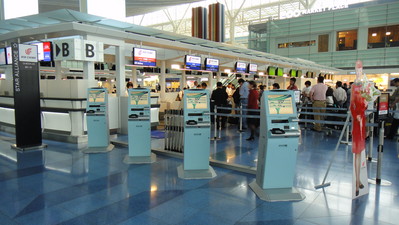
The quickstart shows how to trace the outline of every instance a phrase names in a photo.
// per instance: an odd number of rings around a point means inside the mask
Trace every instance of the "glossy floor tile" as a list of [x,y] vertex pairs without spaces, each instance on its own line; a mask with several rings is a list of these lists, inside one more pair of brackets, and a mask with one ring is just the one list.
[[[399,141],[385,140],[383,159],[382,178],[392,182],[392,186],[382,186],[370,185],[370,193],[355,200],[351,200],[352,156],[350,147],[341,144],[327,180],[332,185],[322,190],[315,190],[314,185],[321,184],[338,138],[339,132],[328,135],[307,130],[302,130],[299,147],[294,184],[306,197],[302,202],[265,202],[259,199],[247,185],[255,180],[255,175],[214,167],[218,176],[212,179],[188,180],[178,179],[177,168],[183,160],[160,155],[154,164],[127,165],[122,162],[124,157],[128,152],[127,148],[117,147],[111,152],[103,154],[84,154],[79,151],[86,146],[45,140],[48,148],[41,151],[18,152],[11,149],[10,144],[14,142],[14,136],[6,133],[0,133],[0,224],[167,224],[237,224],[241,225],[264,224],[288,224],[303,225],[326,224],[399,224],[399,161],[398,157]],[[245,140],[248,136],[248,132],[238,133],[236,127],[231,126],[221,131],[222,140],[210,142],[211,152],[210,157],[216,160],[253,167],[257,166],[258,140],[250,142]],[[152,139],[152,149],[163,149],[162,133],[158,131],[156,137]],[[376,163],[368,162],[369,178],[376,176]],[[117,135],[112,138],[122,141],[127,141],[127,136]],[[374,140],[373,156],[376,157],[377,138]]]

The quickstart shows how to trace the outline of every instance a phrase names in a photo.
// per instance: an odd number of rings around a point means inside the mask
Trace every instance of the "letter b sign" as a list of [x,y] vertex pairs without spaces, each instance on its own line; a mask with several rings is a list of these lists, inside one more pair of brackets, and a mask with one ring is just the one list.
[[95,56],[95,52],[94,45],[86,43],[85,46],[85,57],[88,58],[94,58]]

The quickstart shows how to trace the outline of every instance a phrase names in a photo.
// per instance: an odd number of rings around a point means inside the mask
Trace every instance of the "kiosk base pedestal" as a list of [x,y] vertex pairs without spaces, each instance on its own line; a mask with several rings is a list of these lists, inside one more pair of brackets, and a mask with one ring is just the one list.
[[150,164],[155,162],[156,160],[156,155],[153,153],[152,152],[150,156],[132,156],[126,155],[123,161],[126,164]]
[[114,145],[112,144],[110,144],[106,147],[89,147],[87,148],[82,150],[82,153],[106,153],[112,151],[114,149]]
[[216,173],[212,167],[210,165],[208,170],[184,170],[183,165],[180,165],[177,169],[178,173],[178,177],[182,179],[210,179],[216,177]]
[[12,144],[11,147],[13,149],[20,151],[38,150],[42,149],[47,148],[47,144],[43,144],[38,146],[27,147],[23,148],[25,147],[17,147],[17,145],[16,144]]
[[306,198],[305,197],[305,196],[300,193],[297,189],[293,187],[291,188],[285,188],[267,189],[263,189],[255,182],[257,181],[253,181],[253,182],[249,184],[250,187],[261,200],[272,202],[283,201],[300,201]]

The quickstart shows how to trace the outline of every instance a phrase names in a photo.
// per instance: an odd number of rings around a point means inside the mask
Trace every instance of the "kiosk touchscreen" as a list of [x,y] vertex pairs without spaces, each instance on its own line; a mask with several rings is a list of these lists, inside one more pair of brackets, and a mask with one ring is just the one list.
[[210,130],[211,126],[210,113],[210,100],[209,91],[202,89],[191,89],[189,90],[185,90],[183,99],[184,103],[184,114],[183,112],[184,130],[183,144],[184,152],[184,161],[183,165],[178,167],[178,174],[180,178],[187,179],[203,179],[212,178],[216,176],[213,168],[209,166],[210,144]]
[[265,91],[262,97],[261,111],[260,130],[259,148],[257,169],[256,180],[249,185],[261,199],[267,201],[298,201],[304,198],[293,186],[296,164],[298,145],[298,140],[300,135],[298,123],[294,91]]
[[88,138],[88,148],[83,150],[84,153],[94,153],[107,152],[113,150],[113,145],[110,144],[109,137],[108,111],[108,98],[107,89],[103,88],[89,88],[88,93],[86,109],[87,132]]
[[155,162],[156,156],[151,153],[151,114],[150,110],[151,106],[150,95],[150,90],[143,88],[136,88],[132,89],[129,89],[128,96],[128,134],[129,152],[124,159],[125,163],[129,164],[150,163]]

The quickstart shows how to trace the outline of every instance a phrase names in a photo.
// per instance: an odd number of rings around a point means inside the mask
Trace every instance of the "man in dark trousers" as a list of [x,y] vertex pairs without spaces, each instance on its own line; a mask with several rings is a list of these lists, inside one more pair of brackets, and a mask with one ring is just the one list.
[[[223,85],[221,82],[217,82],[217,88],[212,92],[211,99],[212,100],[214,101],[214,105],[217,106],[221,107],[223,106],[227,106],[227,102],[228,96],[227,92],[223,89]],[[227,117],[223,116],[217,116],[217,127],[222,126],[220,127],[225,128],[226,124]],[[226,110],[219,110],[216,112],[221,113],[222,113]],[[219,123],[221,119],[221,124],[219,124]]]

